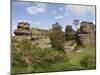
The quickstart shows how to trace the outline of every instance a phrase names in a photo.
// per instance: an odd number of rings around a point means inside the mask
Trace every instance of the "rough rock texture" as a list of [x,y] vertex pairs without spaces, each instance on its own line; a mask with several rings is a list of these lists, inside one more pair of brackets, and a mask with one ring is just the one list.
[[48,48],[52,48],[51,47],[50,39],[47,37],[45,38],[40,38],[36,40],[35,39],[32,43],[35,45],[36,45],[42,49]]
[[64,51],[70,51],[74,50],[77,45],[76,41],[74,40],[69,41],[67,42],[66,40],[64,47]]
[[80,28],[80,32],[77,34],[78,38],[78,42],[83,45],[88,45],[96,43],[95,42],[95,33],[94,24],[90,22],[81,22]]
[[47,34],[49,32],[46,30],[34,29],[33,27],[32,32],[32,34],[31,39],[33,44],[36,45],[42,49],[49,48],[51,48],[51,45],[50,40]]
[[80,27],[81,25],[80,30],[82,33],[89,33],[94,32],[94,24],[90,22],[81,22],[81,23]]
[[31,33],[30,31],[30,27],[29,23],[25,22],[19,22],[17,27],[18,28],[14,30],[14,34],[15,34],[17,39],[20,40],[21,40],[25,38],[26,39],[30,39],[30,37],[29,37]]
[[48,32],[48,30],[42,30],[34,28],[31,28],[29,24],[30,23],[24,22],[20,22],[20,24],[19,22],[16,30],[15,28],[14,35],[15,33],[15,38],[20,41],[20,40],[24,39],[28,39],[32,41],[33,44],[38,46],[39,47],[43,49],[46,48],[51,48],[50,40],[47,34]]
[[[17,28],[16,30],[15,28],[14,35],[15,33],[15,38],[19,40],[26,39],[31,40],[33,44],[38,46],[39,47],[43,49],[46,48],[51,48],[52,47],[50,41],[50,37],[49,39],[48,32],[49,34],[50,30],[44,30],[33,28],[30,27],[29,23],[25,22],[19,22]],[[96,43],[95,42],[95,31],[94,24],[90,22],[81,22],[80,28],[77,33],[78,41],[79,43],[83,45],[88,45]],[[67,41],[65,41],[64,47],[64,51],[70,51],[74,50],[74,49],[77,45],[76,41],[75,40],[74,38],[73,40]]]

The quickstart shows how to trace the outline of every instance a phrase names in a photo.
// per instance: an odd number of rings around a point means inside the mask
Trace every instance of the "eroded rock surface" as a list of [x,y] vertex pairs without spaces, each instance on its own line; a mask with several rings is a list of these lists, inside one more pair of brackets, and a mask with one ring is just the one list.
[[81,22],[80,29],[79,33],[77,34],[78,38],[78,42],[83,45],[88,45],[96,43],[95,42],[95,31],[94,24],[90,22]]
[[70,51],[74,50],[77,45],[76,41],[74,40],[69,41],[67,42],[66,40],[64,47],[64,51]]

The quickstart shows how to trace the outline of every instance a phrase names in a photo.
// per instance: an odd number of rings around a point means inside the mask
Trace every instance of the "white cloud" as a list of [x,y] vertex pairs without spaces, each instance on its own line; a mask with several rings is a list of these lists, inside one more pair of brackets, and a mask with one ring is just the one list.
[[65,14],[67,12],[71,14],[73,16],[81,17],[86,15],[87,13],[94,14],[95,10],[95,8],[91,6],[84,6],[72,5],[65,5]]
[[63,8],[59,8],[60,11],[63,11]]
[[39,13],[44,13],[46,10],[46,4],[42,3],[36,3],[35,6],[31,6],[27,8],[27,12],[32,15],[41,14]]
[[35,21],[31,24],[36,25],[40,25],[40,22],[39,21]]
[[28,13],[34,15],[45,12],[45,9],[44,8],[31,6],[32,7],[27,8]]
[[64,16],[56,16],[55,19],[60,19],[64,18]]
[[66,13],[65,11],[64,16],[70,16],[71,14],[67,12]]
[[75,6],[71,5],[66,5],[65,7],[65,11],[68,12],[74,16],[82,16],[86,14],[87,8],[86,6],[79,6],[75,5],[77,6],[73,5]]
[[94,16],[95,16],[95,7],[92,7],[88,8],[90,14]]
[[54,10],[52,11],[54,14],[60,11],[60,12],[63,11],[63,8],[58,8],[58,10]]
[[17,22],[25,22],[32,23],[28,20],[22,19],[21,20],[17,20]]
[[14,36],[14,30],[17,29],[17,25],[12,25],[12,36]]

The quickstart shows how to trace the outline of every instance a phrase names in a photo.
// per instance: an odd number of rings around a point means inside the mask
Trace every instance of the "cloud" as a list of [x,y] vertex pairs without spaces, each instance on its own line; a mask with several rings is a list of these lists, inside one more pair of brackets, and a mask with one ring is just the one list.
[[87,15],[88,13],[94,15],[92,14],[96,14],[94,13],[95,11],[95,7],[89,6],[84,6],[72,5],[65,5],[65,12],[67,12],[71,14],[72,16],[81,17]]
[[35,21],[31,24],[36,25],[40,25],[40,22],[39,21]]
[[36,3],[35,6],[31,6],[27,8],[27,12],[32,15],[35,15],[46,12],[46,5],[48,4],[40,3]]
[[25,22],[32,23],[28,20],[22,19],[21,20],[17,20],[17,22]]
[[55,19],[60,19],[64,18],[64,16],[56,16]]
[[70,16],[71,14],[67,12],[66,13],[65,11],[64,16]]
[[95,15],[95,7],[91,6],[93,7],[88,8],[89,12],[89,14],[93,15],[94,17]]
[[14,36],[14,30],[17,29],[17,25],[12,25],[12,36]]
[[63,8],[59,8],[60,11],[63,11]]

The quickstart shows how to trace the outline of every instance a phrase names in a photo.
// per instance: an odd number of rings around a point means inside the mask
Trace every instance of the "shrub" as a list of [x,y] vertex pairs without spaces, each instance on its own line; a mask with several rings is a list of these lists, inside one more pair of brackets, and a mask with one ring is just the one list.
[[53,64],[64,62],[64,61],[68,62],[69,59],[68,58],[66,54],[67,53],[61,52],[56,51],[58,50],[52,49],[38,49],[37,47],[37,50],[33,52],[33,59],[32,60],[34,64],[33,65],[33,66],[38,67],[47,67]]
[[49,68],[51,65],[57,64],[65,62],[68,63],[69,60],[65,52],[59,51],[56,50],[52,48],[48,49],[41,49],[36,46],[37,45],[33,45],[32,46],[31,41],[27,40],[21,40],[23,41],[18,41],[16,46],[16,44],[12,44],[12,69],[13,69],[12,73],[16,73],[20,72],[18,73],[33,72],[40,72],[44,70],[45,72],[48,68],[48,70],[53,70]]
[[87,55],[89,56],[84,56],[82,60],[80,62],[81,66],[91,68],[95,68],[96,66],[96,61],[95,56]]
[[[28,61],[29,63],[28,59],[29,61],[28,57],[31,56],[32,45],[30,41],[28,40],[24,40],[20,41],[16,42],[18,43],[12,44],[12,57],[13,61],[12,62],[13,66],[27,66],[29,64]],[[31,59],[31,58],[30,57],[30,59]],[[31,62],[31,61],[30,60],[30,62]]]
[[53,27],[49,35],[52,47],[59,50],[63,50],[64,48],[65,37],[63,32],[62,32],[60,24],[59,26],[57,22],[57,26],[55,25],[53,25]]
[[73,30],[71,25],[67,25],[65,31],[66,40],[68,41],[73,40],[77,39],[76,38],[75,34],[76,34],[74,30]]

